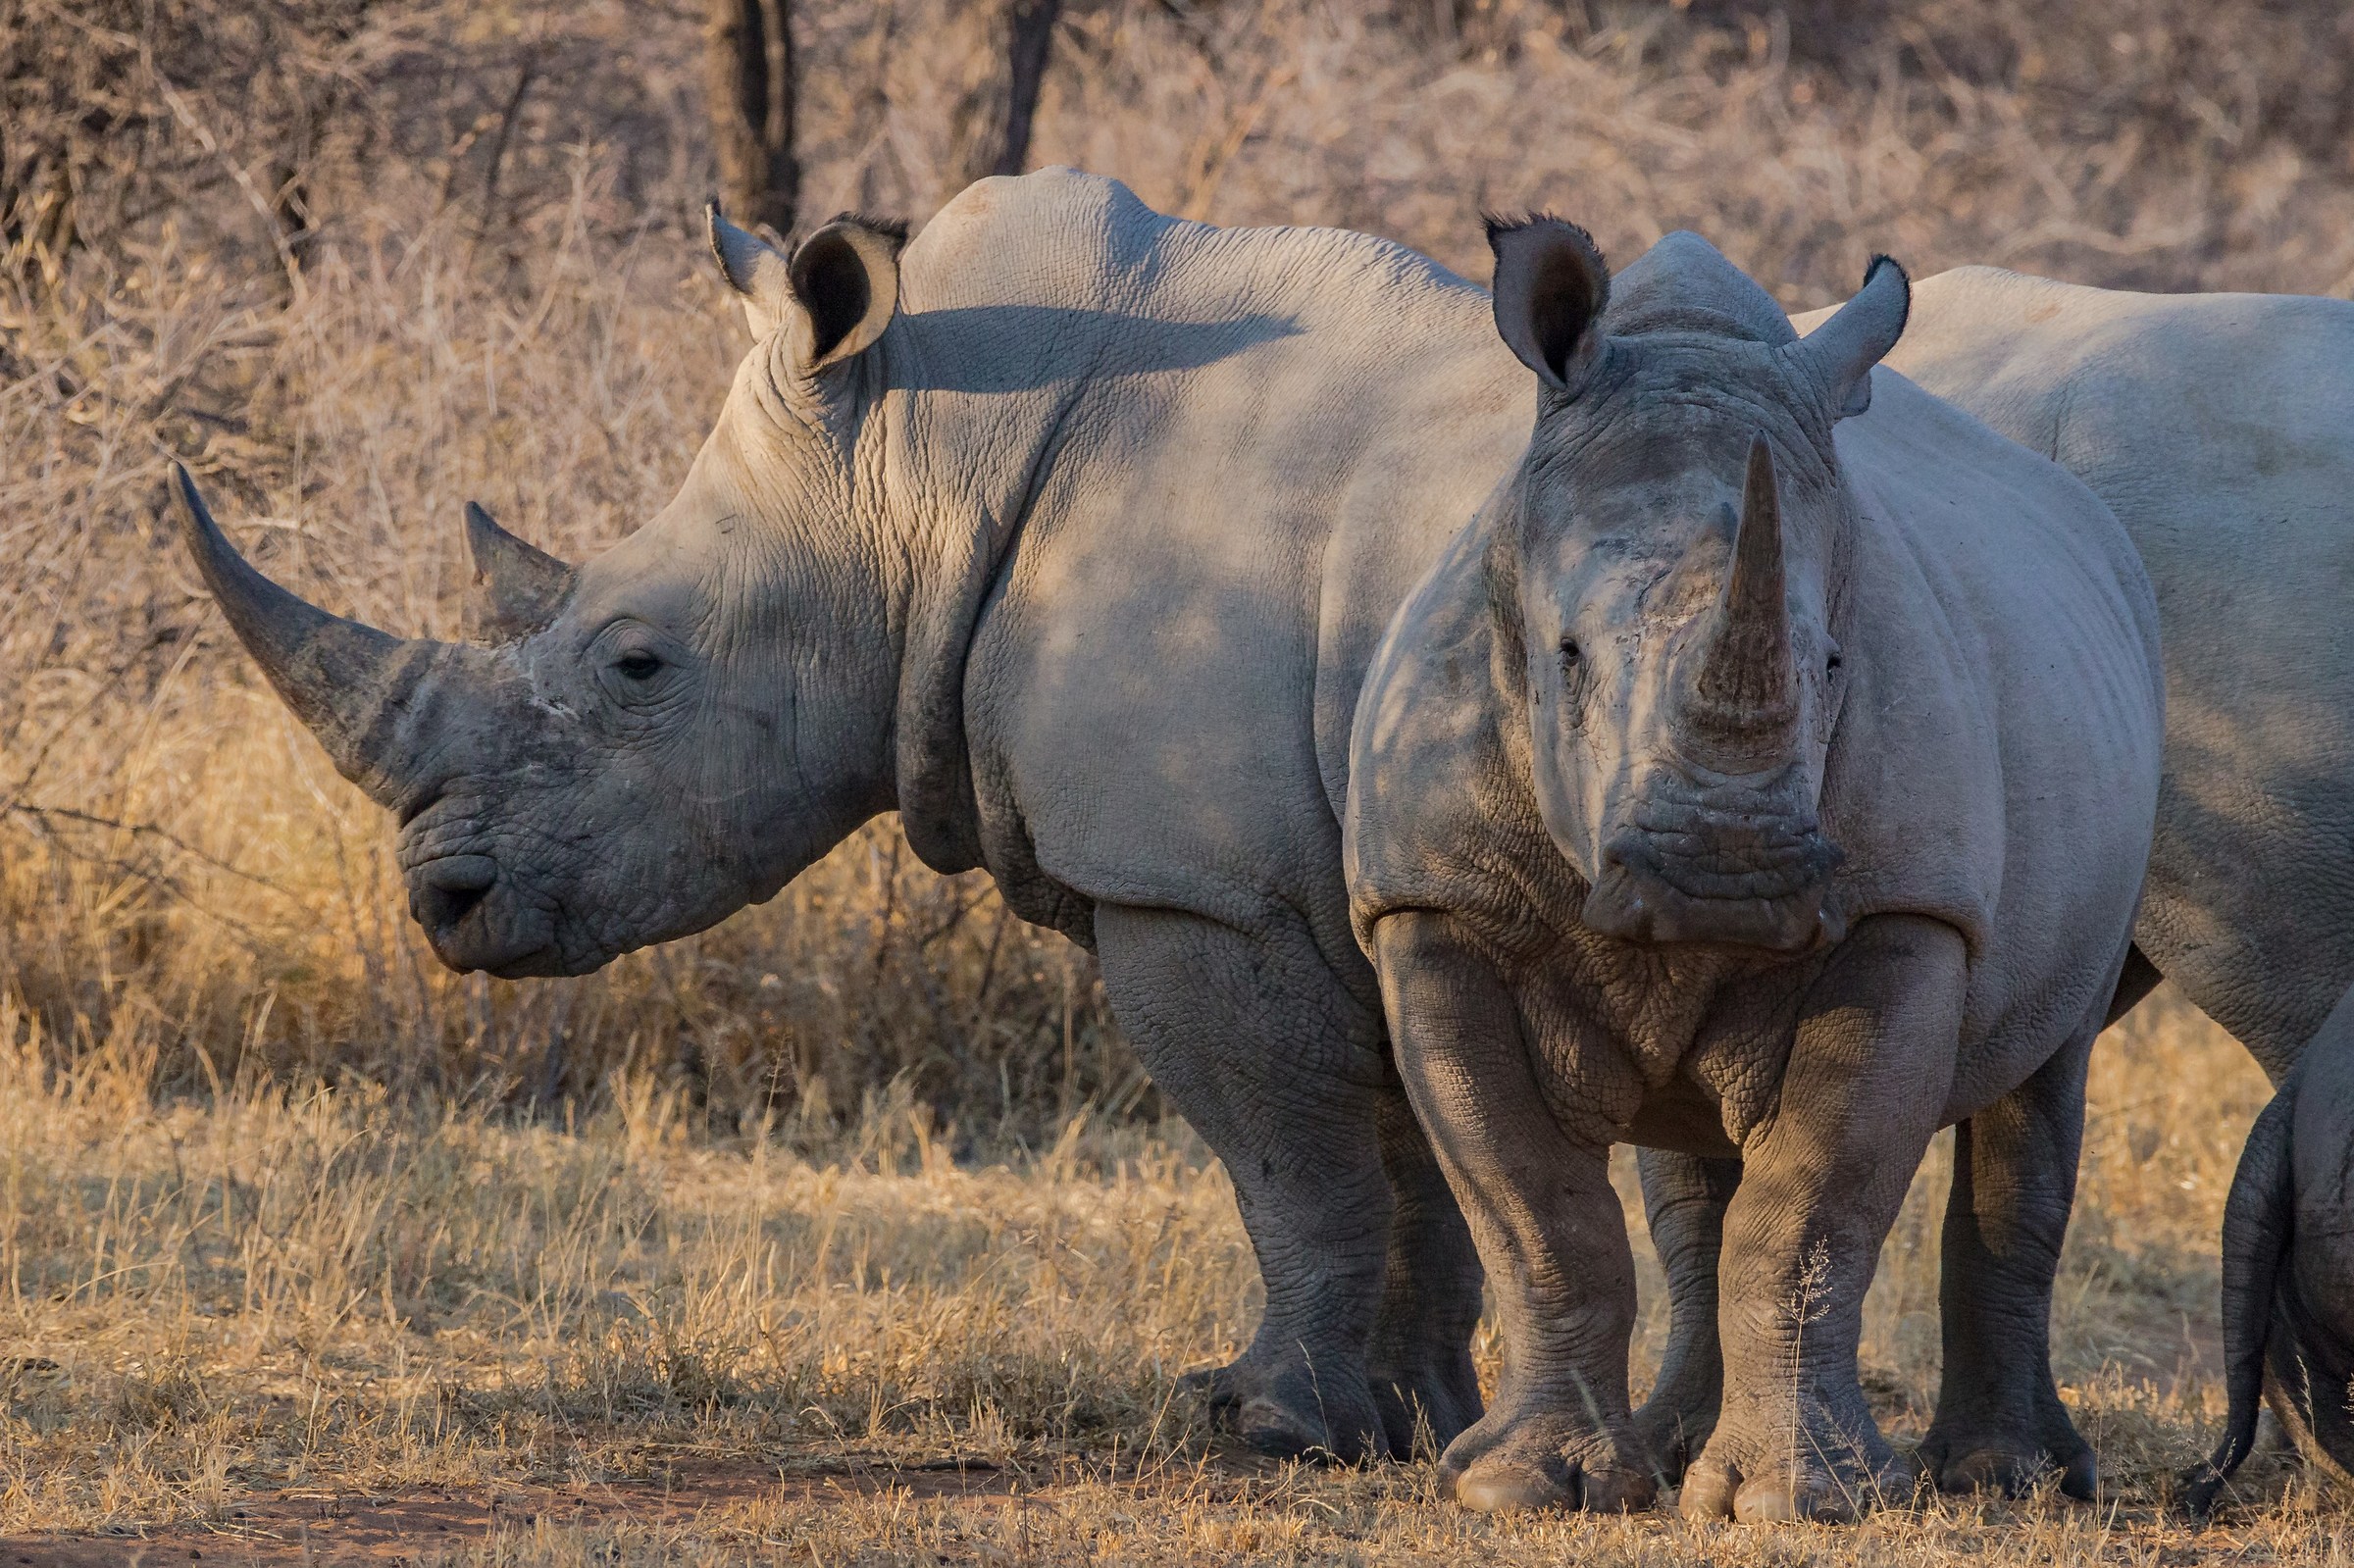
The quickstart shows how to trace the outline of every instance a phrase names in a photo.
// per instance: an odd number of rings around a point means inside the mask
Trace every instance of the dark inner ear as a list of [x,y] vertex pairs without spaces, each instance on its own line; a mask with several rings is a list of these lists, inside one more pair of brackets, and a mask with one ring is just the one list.
[[870,303],[871,287],[864,261],[850,242],[838,233],[821,231],[803,244],[792,260],[791,279],[795,295],[810,315],[813,329],[812,361],[823,361],[864,319]]
[[1594,277],[1568,247],[1551,249],[1542,262],[1530,293],[1530,326],[1539,351],[1557,379],[1566,379],[1569,358],[1603,303],[1597,296]]

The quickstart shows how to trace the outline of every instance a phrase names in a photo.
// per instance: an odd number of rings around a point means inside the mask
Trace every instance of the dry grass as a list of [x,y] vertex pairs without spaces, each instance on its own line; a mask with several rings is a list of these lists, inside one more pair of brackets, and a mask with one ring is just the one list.
[[[1254,1314],[1255,1279],[1222,1173],[1183,1132],[1075,1118],[1051,1147],[998,1164],[958,1162],[919,1106],[875,1105],[854,1135],[813,1159],[769,1137],[713,1139],[650,1080],[567,1128],[392,1099],[374,1087],[295,1092],[249,1081],[199,1104],[156,1105],[137,1046],[117,1042],[65,1073],[44,1069],[36,1023],[15,1006],[0,1015],[0,1535],[135,1529],[234,1550],[252,1498],[359,1499],[529,1488],[541,1503],[450,1561],[1203,1561],[1272,1551],[1298,1561],[1540,1560],[1571,1548],[1609,1562],[1919,1561],[1941,1552],[2027,1564],[2108,1552],[2126,1562],[2243,1552],[2320,1563],[2354,1546],[2354,1525],[2300,1498],[2278,1462],[2259,1463],[2225,1529],[2194,1537],[2156,1520],[2168,1474],[2200,1451],[2216,1424],[2213,1234],[2237,1142],[2264,1090],[2238,1049],[2165,1001],[2102,1046],[2078,1224],[2063,1276],[2054,1340],[2067,1396],[2103,1454],[2109,1496],[2093,1509],[2042,1498],[2010,1509],[1947,1503],[1849,1532],[1694,1531],[1668,1521],[1490,1523],[1435,1502],[1428,1464],[1354,1473],[1264,1467],[1223,1452],[1175,1378],[1237,1350]],[[1934,1394],[1936,1159],[1918,1185],[1868,1305],[1867,1378],[1892,1430],[1918,1435]],[[619,1488],[685,1473],[686,1511],[560,1521]],[[1665,1326],[1658,1277],[1646,1255],[1638,1366],[1648,1368]],[[956,1463],[989,1478],[977,1495],[922,1489]],[[735,1479],[696,1507],[696,1475]]]
[[[146,123],[105,218],[58,270],[0,280],[0,1532],[202,1527],[219,1557],[259,1496],[536,1486],[572,1498],[702,1463],[754,1479],[704,1510],[505,1527],[452,1561],[1217,1560],[1737,1562],[2354,1559],[2346,1523],[2269,1463],[2227,1530],[2193,1539],[2149,1521],[2164,1473],[2198,1450],[2216,1420],[2214,1239],[2224,1187],[2262,1082],[2238,1050],[2180,1008],[2148,1007],[2106,1044],[2055,1340],[2064,1380],[2115,1486],[2114,1508],[1931,1509],[1848,1533],[1690,1531],[1668,1520],[1493,1524],[1430,1503],[1428,1469],[1273,1472],[1218,1452],[1173,1375],[1232,1353],[1254,1318],[1254,1278],[1220,1173],[1163,1111],[1113,1032],[1086,955],[1011,921],[981,880],[931,878],[878,823],[763,908],[579,982],[510,985],[439,972],[405,921],[383,817],[335,778],[229,641],[172,540],[160,482],[167,454],[209,475],[241,545],[322,602],[408,632],[459,627],[459,503],[478,496],[526,536],[576,555],[615,539],[666,499],[710,419],[740,340],[691,234],[704,185],[691,6],[335,4],[340,19],[240,99],[232,58],[179,76],[180,110]],[[1700,228],[1799,307],[1830,300],[1883,248],[1923,271],[1983,259],[2112,284],[2344,291],[2354,279],[2354,34],[2333,6],[2177,0],[1658,5],[1100,2],[1069,7],[1033,154],[1125,177],[1150,202],[1224,222],[1327,221],[1388,232],[1479,276],[1478,208],[1545,204],[1586,223],[1622,259],[1671,226]],[[804,4],[810,216],[852,205],[925,215],[939,204],[970,19],[942,0]],[[1896,1233],[1869,1305],[1867,1360],[1885,1420],[1918,1433],[1934,1391],[1937,1154]],[[304,104],[300,265],[230,172],[265,170],[286,133],[264,110]],[[955,1456],[1037,1501],[833,1490],[852,1469]],[[139,102],[137,37],[84,30],[114,90]],[[134,26],[139,6],[0,4],[0,20],[77,18]],[[1641,1363],[1664,1323],[1647,1283]]]

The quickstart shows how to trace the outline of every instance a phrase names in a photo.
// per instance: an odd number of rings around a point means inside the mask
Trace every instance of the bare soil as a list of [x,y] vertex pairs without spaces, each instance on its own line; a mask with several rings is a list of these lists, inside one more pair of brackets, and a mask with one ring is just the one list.
[[0,1537],[0,1568],[152,1568],[183,1562],[241,1565],[335,1563],[411,1565],[435,1562],[470,1542],[487,1543],[499,1533],[553,1523],[578,1527],[623,1517],[644,1525],[686,1523],[740,1504],[821,1501],[896,1492],[927,1501],[946,1500],[985,1507],[1019,1506],[1049,1489],[1025,1490],[1022,1477],[985,1460],[947,1459],[907,1464],[850,1454],[804,1467],[738,1459],[681,1458],[658,1477],[548,1486],[505,1485],[476,1489],[434,1487],[388,1493],[327,1488],[293,1488],[248,1494],[221,1518],[130,1532]]

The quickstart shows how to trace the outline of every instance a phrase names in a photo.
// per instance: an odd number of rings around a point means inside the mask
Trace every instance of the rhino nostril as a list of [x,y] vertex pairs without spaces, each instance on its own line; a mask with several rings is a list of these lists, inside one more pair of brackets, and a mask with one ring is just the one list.
[[454,855],[432,860],[416,870],[411,901],[412,915],[431,932],[446,931],[460,922],[480,904],[497,879],[497,864],[487,856]]

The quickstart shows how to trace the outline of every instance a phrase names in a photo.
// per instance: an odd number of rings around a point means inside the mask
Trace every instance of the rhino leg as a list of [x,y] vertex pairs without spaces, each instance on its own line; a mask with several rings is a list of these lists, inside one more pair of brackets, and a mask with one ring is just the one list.
[[1857,1361],[1864,1298],[1883,1240],[1936,1126],[1951,1085],[1965,990],[1965,952],[1959,932],[1929,919],[1882,916],[1863,922],[1838,950],[1809,993],[1791,1046],[1775,1113],[1745,1142],[1743,1179],[1725,1213],[1719,1322],[1726,1380],[1718,1423],[1685,1479],[1679,1505],[1688,1517],[1851,1518],[1890,1494],[1910,1496],[1913,1480],[1875,1426],[1860,1384]]
[[1561,1506],[1612,1511],[1649,1507],[1657,1486],[1627,1410],[1626,1366],[1634,1304],[1633,1259],[1608,1170],[1608,1145],[1570,1137],[1554,1115],[1536,1078],[1513,999],[1490,966],[1441,914],[1414,912],[1389,916],[1375,928],[1375,951],[1394,1033],[1398,1065],[1493,1281],[1508,1352],[1496,1405],[1447,1447],[1441,1468],[1459,1503],[1485,1512]]
[[1725,1210],[1739,1185],[1742,1167],[1738,1158],[1708,1158],[1645,1147],[1638,1158],[1648,1228],[1668,1283],[1670,1313],[1668,1339],[1654,1387],[1634,1417],[1636,1427],[1667,1481],[1676,1481],[1707,1441],[1717,1419],[1724,1374],[1718,1340],[1718,1275]]
[[1385,1451],[1390,1443],[1366,1375],[1367,1347],[1384,1286],[1393,1205],[1376,1131],[1385,1076],[1378,1022],[1332,974],[1304,927],[1282,926],[1252,934],[1182,912],[1107,905],[1096,911],[1095,931],[1107,995],[1152,1080],[1225,1163],[1262,1275],[1267,1305],[1253,1342],[1238,1360],[1206,1377],[1212,1405],[1228,1428],[1254,1448],[1283,1456],[1326,1455],[1352,1461]]
[[1381,1153],[1394,1200],[1385,1284],[1371,1335],[1367,1371],[1393,1457],[1412,1457],[1419,1433],[1440,1451],[1481,1416],[1483,1406],[1469,1346],[1482,1310],[1482,1272],[1471,1235],[1401,1083],[1386,1086],[1378,1110]]
[[2090,1499],[2096,1482],[2095,1457],[2061,1402],[2050,1366],[2049,1309],[2077,1177],[2088,1055],[2103,1020],[2097,1017],[2023,1085],[1955,1129],[1954,1170],[1943,1230],[1940,1278],[1943,1369],[1936,1412],[1919,1455],[1941,1489],[1954,1492],[1993,1488],[2016,1495],[2054,1471],[2066,1495]]

